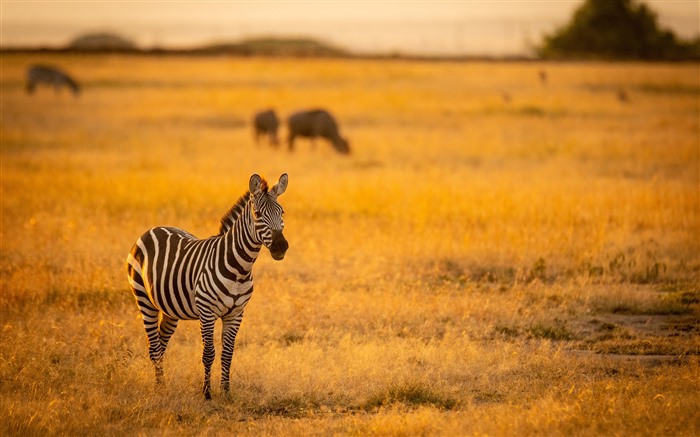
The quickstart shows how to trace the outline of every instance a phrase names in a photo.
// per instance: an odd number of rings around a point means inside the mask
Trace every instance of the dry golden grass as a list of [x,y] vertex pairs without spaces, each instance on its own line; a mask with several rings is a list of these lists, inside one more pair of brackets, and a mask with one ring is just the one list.
[[[2,206],[0,388],[1,435],[92,434],[125,435],[696,435],[700,433],[700,186],[699,65],[482,63],[101,56],[2,55],[1,202]],[[255,267],[256,289],[239,334],[233,365],[231,400],[222,398],[216,385],[213,402],[205,402],[199,392],[202,370],[198,324],[181,322],[165,357],[166,385],[156,390],[139,313],[128,290],[123,260],[137,236],[153,225],[176,225],[203,237],[216,233],[219,218],[243,192],[253,171],[274,178],[288,171],[291,184],[282,199],[290,249],[284,261],[275,262],[264,252]],[[255,111],[271,105],[284,117],[298,108],[325,106],[335,113],[354,150],[350,158],[337,155],[325,144],[300,141],[294,154],[253,141],[249,120]],[[38,61],[61,64],[85,85],[79,98],[45,89],[30,97],[23,92],[25,66]],[[547,69],[550,83],[540,84],[538,70]],[[617,100],[618,89],[626,89],[630,102]]]

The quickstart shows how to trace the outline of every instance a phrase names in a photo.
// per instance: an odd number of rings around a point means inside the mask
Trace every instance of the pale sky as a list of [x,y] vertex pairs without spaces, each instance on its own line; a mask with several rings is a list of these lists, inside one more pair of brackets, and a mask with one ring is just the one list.
[[[144,48],[157,47],[190,47],[214,42],[231,41],[249,37],[274,36],[311,37],[321,39],[353,51],[376,53],[396,51],[415,54],[483,54],[487,55],[526,54],[529,45],[539,42],[542,35],[565,23],[583,0],[468,0],[435,2],[415,1],[159,1],[120,0],[65,1],[0,0],[1,18],[0,41],[3,47],[37,45],[60,47],[83,33],[108,31],[122,35]],[[658,13],[661,25],[687,38],[700,34],[700,0],[646,0],[647,4]]]

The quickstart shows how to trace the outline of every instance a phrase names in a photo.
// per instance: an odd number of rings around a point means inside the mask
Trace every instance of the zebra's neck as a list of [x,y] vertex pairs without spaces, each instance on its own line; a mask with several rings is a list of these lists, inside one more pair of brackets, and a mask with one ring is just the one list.
[[224,236],[227,240],[229,249],[226,255],[228,259],[228,264],[233,266],[238,265],[242,269],[237,269],[239,276],[244,276],[252,270],[252,266],[256,259],[262,246],[262,241],[259,240],[255,232],[251,202],[246,202],[246,206],[237,219],[233,226],[226,232]]

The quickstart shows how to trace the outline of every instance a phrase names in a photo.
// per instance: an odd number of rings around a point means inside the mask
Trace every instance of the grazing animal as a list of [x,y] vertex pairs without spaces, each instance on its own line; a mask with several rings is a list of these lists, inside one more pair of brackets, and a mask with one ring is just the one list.
[[502,93],[502,98],[504,102],[504,103],[508,104],[511,103],[512,99],[511,94],[505,91],[503,92]]
[[350,153],[349,142],[340,136],[337,123],[330,113],[321,109],[314,109],[312,110],[302,111],[292,114],[288,120],[288,139],[289,149],[293,151],[294,139],[298,136],[312,138],[321,137],[327,139],[331,143],[335,150],[341,153],[346,154]]
[[149,346],[149,356],[155,367],[156,383],[163,383],[163,355],[179,320],[199,320],[203,344],[204,383],[203,392],[206,399],[211,399],[211,367],[215,358],[214,339],[214,326],[217,318],[222,319],[221,392],[228,395],[230,368],[235,341],[243,316],[244,310],[253,292],[253,279],[252,268],[262,246],[267,247],[275,260],[283,259],[289,245],[283,235],[283,210],[277,199],[287,189],[288,175],[283,173],[276,185],[269,189],[266,180],[255,174],[249,179],[249,189],[223,217],[218,235],[205,239],[198,239],[184,230],[172,227],[155,227],[146,232],[137,240],[127,257],[126,264],[129,282],[142,316]]
[[260,136],[268,135],[270,144],[277,146],[279,143],[277,134],[279,126],[279,120],[274,110],[272,109],[259,112],[255,115],[253,120],[255,135],[255,141],[258,142]]
[[617,96],[618,100],[622,103],[629,103],[629,97],[627,92],[623,89],[619,89],[617,92]]
[[27,82],[26,89],[29,94],[33,93],[37,85],[42,84],[53,86],[57,92],[62,87],[67,87],[77,96],[80,91],[80,85],[66,73],[56,67],[45,65],[35,65],[28,68],[27,73]]
[[540,70],[538,73],[540,81],[543,85],[546,85],[548,80],[548,76],[547,71],[543,70]]

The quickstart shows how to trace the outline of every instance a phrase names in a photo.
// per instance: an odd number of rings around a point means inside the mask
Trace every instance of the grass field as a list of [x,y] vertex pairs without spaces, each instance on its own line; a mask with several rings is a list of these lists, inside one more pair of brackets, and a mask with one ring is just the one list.
[[[0,322],[0,435],[643,435],[700,435],[700,67],[696,64],[498,63],[427,63],[396,60],[315,60],[2,54]],[[281,199],[290,248],[284,261],[276,262],[264,250],[255,266],[256,290],[246,312],[234,353],[231,399],[220,396],[216,361],[213,400],[205,403],[200,392],[203,371],[198,323],[181,322],[165,357],[166,385],[156,388],[140,315],[129,291],[124,267],[126,255],[138,236],[153,225],[176,225],[204,238],[217,232],[220,217],[244,192],[252,172],[274,179],[288,171],[290,187]],[[283,118],[294,110],[315,106],[331,109],[351,143],[352,155],[340,157],[327,144],[298,141],[295,152],[254,143],[249,119],[256,110],[273,106]],[[45,88],[30,96],[24,92],[24,70],[33,61],[61,65],[84,85],[80,98]],[[547,84],[539,82],[539,70],[548,72]]]

